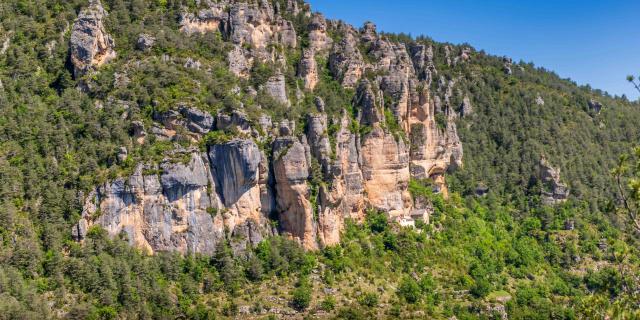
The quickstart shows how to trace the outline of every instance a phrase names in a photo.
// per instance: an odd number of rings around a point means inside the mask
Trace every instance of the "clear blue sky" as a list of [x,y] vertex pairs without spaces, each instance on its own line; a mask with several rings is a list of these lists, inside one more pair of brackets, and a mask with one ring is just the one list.
[[524,60],[554,71],[562,77],[619,95],[625,94],[631,99],[637,99],[639,95],[625,79],[628,74],[640,75],[640,0],[457,0],[453,1],[417,0],[308,0],[313,10],[322,12],[327,18],[340,19],[359,27],[367,20],[372,20],[382,31],[408,33],[414,36],[424,34],[438,41],[456,43],[469,43],[477,49],[483,49],[491,54],[511,56],[515,61]]

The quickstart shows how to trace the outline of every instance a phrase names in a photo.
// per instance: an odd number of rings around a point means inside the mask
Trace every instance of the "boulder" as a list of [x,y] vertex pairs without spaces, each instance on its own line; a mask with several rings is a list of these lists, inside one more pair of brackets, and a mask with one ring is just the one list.
[[200,61],[199,60],[195,60],[190,57],[188,57],[185,62],[183,66],[186,68],[194,69],[198,70],[200,69],[202,65]]
[[504,57],[503,60],[503,70],[505,74],[510,75],[512,74],[512,59],[507,57]]
[[116,158],[117,158],[117,162],[120,164],[124,163],[128,156],[128,152],[126,147],[123,146],[119,148]]
[[139,50],[143,51],[147,51],[151,49],[154,45],[156,41],[156,38],[148,34],[143,33],[138,36],[138,38],[136,44],[136,48]]
[[245,133],[249,132],[251,128],[249,118],[248,120],[247,115],[240,111],[235,110],[230,114],[220,112],[216,115],[215,126],[216,130],[220,130],[224,131],[235,130]]
[[140,121],[133,121],[131,125],[131,133],[135,141],[139,144],[143,144],[147,135],[146,130],[145,132],[144,124]]
[[588,103],[589,110],[591,110],[597,114],[599,114],[603,107],[603,105],[599,102],[593,99],[590,99]]
[[212,115],[205,111],[200,110],[194,107],[189,107],[184,105],[179,107],[178,111],[179,111],[183,118],[185,127],[190,131],[199,134],[205,134],[210,131],[213,127],[214,123],[214,119]]

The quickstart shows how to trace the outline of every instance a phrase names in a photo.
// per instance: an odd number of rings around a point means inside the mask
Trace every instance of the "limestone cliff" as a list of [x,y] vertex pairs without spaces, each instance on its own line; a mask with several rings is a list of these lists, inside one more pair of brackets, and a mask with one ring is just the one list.
[[[205,149],[177,147],[158,163],[138,164],[134,173],[97,187],[87,199],[82,219],[73,229],[74,237],[81,240],[91,225],[103,226],[113,236],[124,235],[132,244],[150,252],[169,251],[213,253],[218,243],[225,238],[237,251],[256,244],[268,235],[281,234],[295,239],[310,250],[339,243],[345,219],[364,221],[367,209],[382,210],[391,218],[422,214],[427,222],[430,205],[426,199],[413,199],[408,189],[410,179],[431,179],[446,196],[445,173],[462,165],[462,145],[457,135],[456,120],[471,115],[471,101],[464,99],[461,115],[456,112],[452,102],[457,93],[455,79],[439,78],[432,47],[393,41],[378,33],[373,23],[366,23],[360,30],[342,22],[328,20],[297,1],[289,1],[285,8],[266,0],[248,1],[223,0],[203,3],[195,13],[185,8],[178,22],[182,33],[187,37],[196,33],[219,32],[231,48],[225,56],[230,72],[242,80],[228,95],[268,96],[286,110],[307,106],[300,119],[272,120],[270,111],[259,106],[250,110],[241,105],[219,109],[214,115],[185,103],[154,113],[152,126],[132,121],[132,140],[141,145],[153,140],[206,145]],[[328,75],[354,95],[350,106],[340,106],[343,111],[330,110],[314,92]],[[259,62],[274,65],[274,72],[253,87],[254,66]],[[448,51],[451,65],[472,59],[472,52],[465,51],[456,56]],[[292,21],[303,21],[303,35],[298,35]],[[205,140],[211,134],[223,135],[225,139]],[[106,38],[101,22],[97,29]],[[287,62],[293,52],[298,57]],[[306,105],[310,100],[315,108]]]

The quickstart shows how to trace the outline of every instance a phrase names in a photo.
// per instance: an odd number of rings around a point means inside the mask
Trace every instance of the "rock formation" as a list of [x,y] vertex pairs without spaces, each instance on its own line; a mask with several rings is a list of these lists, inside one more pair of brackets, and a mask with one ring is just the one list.
[[74,73],[75,77],[80,77],[90,71],[116,57],[116,53],[114,50],[114,41],[104,28],[103,21],[107,14],[99,0],[91,0],[89,7],[82,10],[74,24],[71,32],[70,43],[70,60],[74,67]]
[[566,184],[561,182],[560,174],[560,170],[551,166],[551,165],[544,157],[540,160],[539,167],[539,177],[542,183],[542,202],[548,205],[552,205],[566,201],[569,195],[569,190]]
[[285,78],[283,74],[277,74],[276,76],[270,77],[265,85],[265,89],[266,93],[272,97],[277,101],[283,104],[288,106],[290,103],[287,95]]
[[146,34],[140,34],[136,43],[136,48],[139,50],[143,51],[147,51],[151,49],[154,45],[156,41],[156,38],[150,35]]
[[249,78],[251,68],[253,64],[253,58],[240,46],[236,45],[228,54],[227,57],[229,65],[229,70],[237,76],[243,78]]
[[590,110],[594,111],[597,114],[599,114],[603,107],[603,105],[599,102],[593,99],[590,99],[588,102],[589,111]]
[[276,185],[277,199],[277,209],[283,233],[292,237],[299,239],[306,249],[315,249],[319,246],[316,241],[315,232],[314,212],[309,197],[309,188],[307,184],[307,180],[309,176],[309,160],[306,155],[305,146],[295,138],[291,136],[284,136],[276,139],[273,144],[274,168],[274,173]]
[[[225,108],[212,115],[188,103],[180,103],[166,111],[154,113],[153,122],[146,131],[141,121],[131,123],[132,140],[143,145],[149,135],[157,140],[200,143],[213,131],[223,137],[202,149],[178,147],[158,163],[139,164],[132,176],[119,178],[96,188],[86,202],[82,220],[73,229],[74,237],[81,240],[92,225],[101,225],[113,236],[124,233],[132,244],[151,252],[164,251],[194,252],[211,254],[222,239],[227,239],[234,250],[242,250],[271,235],[280,234],[296,240],[309,250],[339,243],[346,218],[363,222],[368,208],[384,211],[392,218],[428,219],[432,208],[426,199],[413,199],[408,189],[410,179],[432,179],[436,191],[447,192],[444,174],[462,165],[462,145],[457,133],[456,120],[472,114],[471,100],[464,97],[462,105],[452,105],[453,97],[461,94],[455,80],[438,75],[432,47],[424,44],[406,44],[391,40],[377,32],[374,24],[368,23],[358,30],[343,22],[329,21],[292,1],[272,6],[269,1],[223,1],[203,3],[205,8],[193,13],[185,9],[180,18],[180,29],[186,34],[220,32],[230,49],[226,54],[230,72],[240,78],[241,86],[251,82],[254,63],[271,63],[276,71],[262,86],[235,87],[229,94],[258,97],[258,91],[293,109],[296,103],[315,101],[315,109],[303,112],[304,128],[294,129],[300,119],[272,119],[267,110],[246,108],[242,105],[229,109]],[[320,61],[325,61],[332,77],[354,95],[350,111],[334,112],[336,106],[311,95],[319,82]],[[293,24],[286,19],[293,13],[307,16],[308,46],[301,49]],[[463,49],[454,54],[453,47],[446,47],[451,65],[471,59],[471,51]],[[295,100],[290,98],[292,77],[300,78],[305,90],[298,88]],[[286,61],[291,51],[301,55],[297,65],[292,66]],[[148,41],[143,39],[139,50],[148,50]],[[334,43],[329,34],[340,35]]]
[[327,23],[324,17],[319,13],[314,13],[312,17],[311,22],[308,26],[309,36],[309,45],[310,49],[314,52],[321,52],[330,48],[332,43],[332,39],[328,36],[327,31]]
[[358,81],[362,77],[364,70],[364,64],[362,56],[357,46],[357,41],[355,36],[351,32],[347,31],[344,38],[335,46],[329,58],[329,67],[334,76],[339,79],[343,86],[348,87],[355,87]]
[[305,49],[302,54],[302,58],[298,70],[298,76],[302,78],[304,82],[305,89],[310,90],[314,89],[318,81],[318,69],[313,50]]

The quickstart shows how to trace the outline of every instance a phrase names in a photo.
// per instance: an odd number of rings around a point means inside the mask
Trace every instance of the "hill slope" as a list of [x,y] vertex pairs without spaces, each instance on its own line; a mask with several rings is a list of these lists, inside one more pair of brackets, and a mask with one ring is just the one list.
[[[0,239],[0,309],[7,318],[224,317],[328,317],[351,318],[389,317],[464,318],[507,316],[515,318],[563,318],[638,315],[637,239],[614,213],[615,191],[610,173],[619,155],[630,150],[639,137],[637,104],[580,86],[534,66],[479,52],[468,46],[437,43],[427,38],[379,33],[371,22],[358,29],[342,22],[327,20],[298,1],[216,1],[105,1],[6,1],[0,5],[0,144]],[[414,220],[417,229],[399,227]]]

